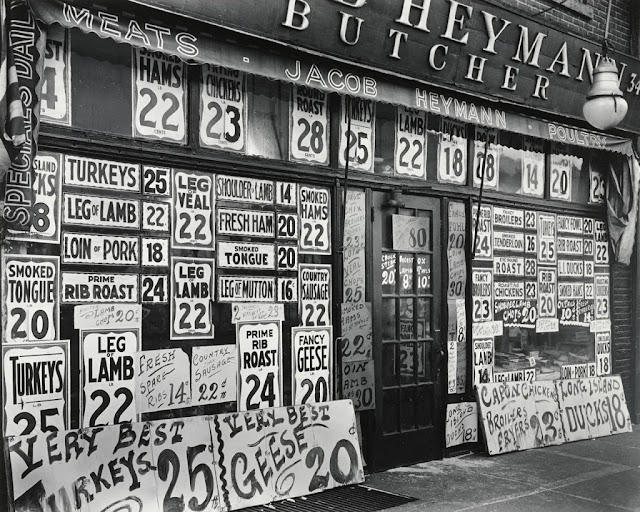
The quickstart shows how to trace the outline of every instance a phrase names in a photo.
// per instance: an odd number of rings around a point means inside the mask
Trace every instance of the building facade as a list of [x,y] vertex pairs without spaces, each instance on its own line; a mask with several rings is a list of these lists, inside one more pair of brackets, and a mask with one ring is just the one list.
[[[637,257],[628,250],[629,227],[634,247],[638,187],[633,158],[640,129],[639,7],[631,0],[612,1],[609,32],[629,113],[617,129],[601,134],[584,122],[581,109],[602,49],[608,6],[605,0],[458,1],[452,0],[267,0],[260,5],[236,1],[186,3],[170,0],[102,3],[40,0],[29,5],[47,31],[32,215],[27,231],[7,223],[3,232],[3,386],[5,435],[212,414],[351,398],[357,413],[363,457],[371,471],[441,457],[462,448],[478,448],[476,432],[459,431],[452,440],[445,435],[446,404],[473,401],[476,383],[506,380],[544,380],[621,374],[632,418],[640,414],[640,381],[637,349]],[[169,388],[144,370],[139,353],[160,350],[188,360],[186,380]],[[32,390],[19,363],[27,343],[58,372],[40,373],[41,388]],[[11,206],[17,176],[9,172],[5,181],[5,206]],[[610,231],[611,218],[626,222]],[[616,215],[607,215],[608,198]]]

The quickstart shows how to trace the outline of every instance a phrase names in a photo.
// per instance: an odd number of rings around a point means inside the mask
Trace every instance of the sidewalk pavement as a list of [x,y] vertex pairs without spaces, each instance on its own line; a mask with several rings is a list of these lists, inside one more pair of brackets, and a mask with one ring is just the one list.
[[432,511],[436,512],[471,511],[535,511],[556,512],[565,511],[596,512],[640,510],[640,425],[635,425],[632,433],[623,434],[491,457],[485,454],[472,454],[399,468],[368,476],[364,485],[381,490],[414,497],[420,500],[388,510],[396,512]]

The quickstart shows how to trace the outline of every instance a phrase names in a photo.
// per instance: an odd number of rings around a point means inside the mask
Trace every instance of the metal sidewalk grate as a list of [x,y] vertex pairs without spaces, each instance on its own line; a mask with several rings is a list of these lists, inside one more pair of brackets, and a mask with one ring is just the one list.
[[257,506],[244,509],[245,512],[340,512],[346,511],[351,512],[374,512],[417,501],[416,498],[399,495],[381,491],[361,485],[341,487],[302,497],[275,502],[268,505]]

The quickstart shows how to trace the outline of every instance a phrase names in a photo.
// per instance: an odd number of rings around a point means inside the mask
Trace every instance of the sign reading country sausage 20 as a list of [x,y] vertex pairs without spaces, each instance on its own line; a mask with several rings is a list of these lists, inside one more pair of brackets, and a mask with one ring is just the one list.
[[140,201],[136,200],[111,197],[103,197],[64,193],[63,222],[68,225],[92,226],[96,227],[133,229],[138,230],[140,226]]
[[59,257],[10,254],[2,254],[2,326],[2,343],[33,341],[51,341],[59,338]]
[[200,249],[213,251],[215,247],[214,226],[214,198],[213,187],[215,176],[211,174],[195,171],[174,170],[173,181],[173,196],[174,206],[172,210],[173,220],[173,228],[172,247],[195,250]]
[[310,327],[292,327],[292,394],[295,405],[326,402],[332,399],[331,372],[333,364],[332,344],[333,346],[332,326],[322,328]]
[[171,334],[171,340],[212,338],[214,334],[214,327],[211,317],[211,304],[214,299],[214,260],[197,258],[183,258],[173,257],[172,261]]

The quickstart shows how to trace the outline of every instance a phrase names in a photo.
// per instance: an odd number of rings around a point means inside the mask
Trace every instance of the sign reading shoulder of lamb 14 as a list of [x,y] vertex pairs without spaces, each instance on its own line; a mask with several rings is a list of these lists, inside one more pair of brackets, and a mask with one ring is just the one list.
[[56,341],[47,343],[11,344],[2,344],[2,361],[4,372],[3,400],[4,408],[4,436],[25,435],[35,432],[63,431],[70,426],[70,414],[69,341]]
[[211,319],[211,304],[214,298],[214,260],[199,258],[184,258],[172,257],[171,334],[171,340],[212,338],[214,334],[214,325]]
[[58,338],[59,328],[59,257],[2,253],[2,326],[2,343],[11,343],[33,341],[52,341]]
[[332,378],[331,371],[333,367],[333,353],[332,348],[333,344],[332,327],[293,327],[292,332],[292,397],[295,405],[326,402],[332,400]]

